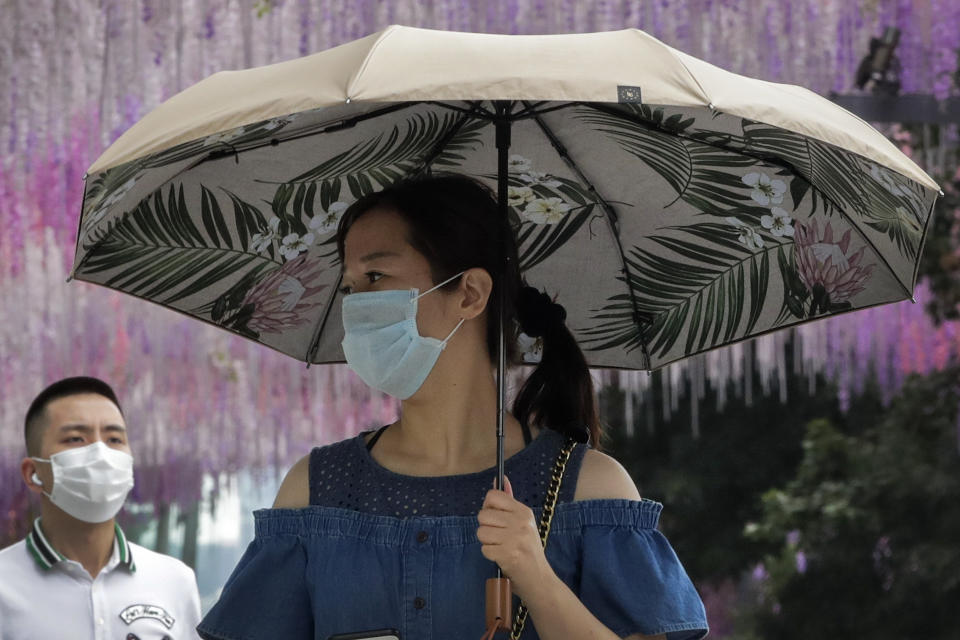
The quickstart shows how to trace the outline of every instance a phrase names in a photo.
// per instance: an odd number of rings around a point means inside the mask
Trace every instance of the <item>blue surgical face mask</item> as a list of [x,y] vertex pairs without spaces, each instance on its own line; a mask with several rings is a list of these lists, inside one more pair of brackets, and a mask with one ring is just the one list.
[[341,344],[348,366],[369,386],[402,400],[411,397],[423,384],[449,340],[463,324],[463,318],[444,340],[420,336],[416,322],[418,299],[432,292],[462,275],[463,271],[420,295],[416,289],[390,290],[350,294],[343,298],[342,314],[345,336]]

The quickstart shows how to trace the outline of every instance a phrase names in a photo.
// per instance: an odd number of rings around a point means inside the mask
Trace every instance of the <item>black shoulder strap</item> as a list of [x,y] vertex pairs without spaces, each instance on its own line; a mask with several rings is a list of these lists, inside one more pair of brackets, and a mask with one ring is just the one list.
[[[539,526],[539,531],[543,547],[545,548],[548,540],[554,512],[563,482],[567,463],[577,443],[573,438],[567,438],[558,454],[554,464],[549,485],[547,489]],[[510,640],[519,640],[524,628],[528,612],[526,605],[521,601],[518,606],[510,636]]]
[[385,425],[379,429],[375,433],[366,444],[366,448],[368,452],[372,450],[374,446],[381,436],[385,430],[389,425]]

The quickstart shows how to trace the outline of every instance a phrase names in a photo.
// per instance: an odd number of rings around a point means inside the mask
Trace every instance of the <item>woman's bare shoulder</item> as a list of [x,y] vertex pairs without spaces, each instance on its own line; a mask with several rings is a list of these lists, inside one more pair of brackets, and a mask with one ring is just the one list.
[[584,456],[578,479],[574,500],[611,499],[622,499],[639,500],[640,496],[637,486],[622,465],[612,457],[592,449],[588,449]]
[[278,492],[272,508],[301,508],[309,505],[309,467],[310,455],[307,454],[294,464],[285,477]]

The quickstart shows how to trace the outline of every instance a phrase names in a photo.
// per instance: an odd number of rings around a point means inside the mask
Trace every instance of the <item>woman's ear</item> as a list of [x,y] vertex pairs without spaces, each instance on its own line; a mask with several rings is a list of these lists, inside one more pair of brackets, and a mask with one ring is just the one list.
[[492,288],[492,278],[486,270],[481,268],[472,268],[465,271],[460,282],[460,289],[462,296],[458,312],[461,317],[468,320],[476,317],[483,313],[487,307]]

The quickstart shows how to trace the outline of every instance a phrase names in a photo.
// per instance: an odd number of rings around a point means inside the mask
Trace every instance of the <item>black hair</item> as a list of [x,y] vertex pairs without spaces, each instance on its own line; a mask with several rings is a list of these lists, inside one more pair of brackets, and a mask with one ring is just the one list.
[[47,406],[54,401],[69,396],[85,394],[96,394],[106,398],[115,404],[122,414],[122,409],[114,390],[105,382],[97,378],[82,376],[62,379],[53,383],[40,392],[31,403],[27,411],[24,422],[24,434],[27,450],[30,455],[39,455],[41,429],[38,428]]
[[[513,412],[522,425],[550,428],[598,447],[601,433],[592,380],[583,354],[564,322],[565,314],[560,306],[531,295],[542,295],[524,285],[520,274],[515,230],[501,214],[494,194],[485,184],[467,176],[444,173],[402,180],[380,191],[363,196],[346,209],[339,223],[337,238],[339,257],[343,261],[345,237],[349,229],[362,215],[377,207],[395,211],[409,227],[408,243],[426,258],[430,266],[433,283],[439,283],[469,268],[482,268],[490,274],[493,284],[487,307],[487,348],[492,362],[497,360],[499,330],[500,291],[503,290],[506,353],[508,363],[516,363],[518,324],[529,334],[536,333],[543,343],[543,358],[521,388],[514,403]],[[443,288],[451,289],[458,285],[454,280]]]

